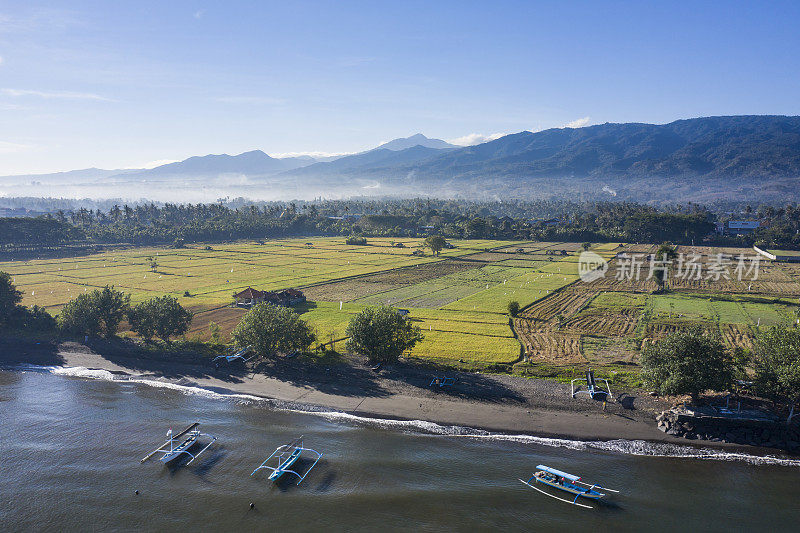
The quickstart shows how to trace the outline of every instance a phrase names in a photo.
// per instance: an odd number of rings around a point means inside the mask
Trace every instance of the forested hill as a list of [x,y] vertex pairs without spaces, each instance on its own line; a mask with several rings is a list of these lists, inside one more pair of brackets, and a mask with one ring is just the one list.
[[770,116],[733,116],[682,120],[663,125],[631,123],[625,124],[605,124],[582,128],[551,129],[535,133],[523,132],[483,144],[443,154],[418,165],[418,169],[432,174],[447,169],[455,173],[485,172],[526,175],[596,176],[601,177],[623,176],[638,177],[647,175],[668,177],[701,176],[716,178],[755,178],[800,176],[800,117]]
[[[377,179],[391,191],[417,186],[438,195],[457,191],[462,194],[492,191],[502,196],[512,194],[524,196],[528,187],[555,194],[566,189],[587,192],[599,192],[603,186],[609,186],[623,197],[641,200],[686,199],[747,198],[752,194],[782,198],[798,196],[800,171],[800,116],[730,116],[689,119],[662,125],[636,123],[616,124],[611,123],[581,128],[562,128],[512,134],[484,144],[436,153],[424,159],[394,165],[378,164],[348,168],[322,163],[312,169],[319,175]],[[297,172],[309,175],[311,168]]]
[[141,198],[158,201],[212,201],[217,198],[232,197],[278,200],[372,196],[510,200],[565,199],[589,201],[622,200],[662,205],[692,201],[712,204],[724,201],[781,204],[800,201],[800,116],[727,116],[680,120],[668,124],[610,123],[580,128],[557,128],[536,132],[521,131],[476,146],[458,147],[420,134],[390,142],[372,150],[321,162],[307,157],[276,159],[259,150],[236,155],[208,155],[145,170],[130,170],[110,176],[110,171],[81,171],[92,178],[80,178],[74,173],[56,174],[49,177],[19,176],[0,179],[7,196],[38,196],[46,189],[48,197]]

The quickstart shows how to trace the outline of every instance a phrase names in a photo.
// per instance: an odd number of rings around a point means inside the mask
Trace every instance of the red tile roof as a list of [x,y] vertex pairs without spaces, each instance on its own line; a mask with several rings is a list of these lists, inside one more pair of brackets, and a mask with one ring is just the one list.
[[253,299],[264,298],[265,293],[249,287],[248,288],[235,295],[235,298],[249,299]]

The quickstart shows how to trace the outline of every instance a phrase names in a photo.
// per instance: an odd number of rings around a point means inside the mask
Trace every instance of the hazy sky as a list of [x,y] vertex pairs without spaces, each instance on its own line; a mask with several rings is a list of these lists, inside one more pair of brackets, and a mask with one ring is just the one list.
[[79,1],[49,2],[0,0],[0,174],[52,171],[95,166],[105,168],[134,167],[208,153],[235,153],[258,148],[272,154],[292,152],[351,152],[373,147],[379,142],[416,133],[464,143],[494,134],[603,122],[668,122],[680,118],[728,114],[800,114],[800,2],[629,2],[486,2],[482,1],[324,2]]

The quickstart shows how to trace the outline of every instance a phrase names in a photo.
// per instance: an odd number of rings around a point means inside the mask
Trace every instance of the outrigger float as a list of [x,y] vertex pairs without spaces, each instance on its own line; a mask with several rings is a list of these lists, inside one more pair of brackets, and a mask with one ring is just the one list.
[[[276,481],[285,473],[293,474],[299,478],[297,484],[299,485],[321,458],[323,454],[312,449],[303,447],[303,437],[301,436],[290,443],[280,446],[258,467],[251,474],[251,476],[262,469],[270,470],[269,481]],[[316,455],[316,459],[303,475],[289,468],[299,459],[303,451],[307,451]],[[266,464],[274,458],[276,461],[276,466],[269,466]]]
[[[200,422],[195,422],[179,433],[173,434],[171,427],[167,433],[168,440],[158,448],[145,456],[140,462],[143,463],[158,453],[162,453],[160,461],[166,465],[184,454],[192,458],[186,463],[187,465],[194,461],[197,457],[205,451],[216,441],[216,437],[200,432],[198,428]],[[201,435],[212,439],[210,442],[198,452],[193,454],[188,451],[197,441]]]
[[[606,496],[606,494],[596,489],[611,492],[618,493],[619,491],[603,487],[598,484],[590,484],[583,482],[579,476],[571,474],[543,465],[537,465],[537,471],[527,481],[520,479],[522,483],[544,494],[561,501],[575,505],[580,507],[592,509],[593,507],[577,502],[581,497],[596,501]],[[576,495],[572,500],[559,497],[544,491],[533,484],[532,481]]]

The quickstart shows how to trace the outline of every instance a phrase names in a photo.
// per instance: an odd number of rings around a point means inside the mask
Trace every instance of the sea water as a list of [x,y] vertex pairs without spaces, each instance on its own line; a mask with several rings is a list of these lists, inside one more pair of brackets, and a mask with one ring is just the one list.
[[[119,378],[105,371],[35,367],[0,370],[0,531],[327,531],[574,531],[756,531],[797,530],[800,523],[800,461],[633,441],[589,442],[496,434],[417,421],[376,420],[240,395],[225,395],[178,385]],[[589,511],[539,494],[521,483],[542,463],[621,490]],[[305,445],[325,454],[301,485],[287,475],[277,484],[266,482],[268,472],[250,473],[278,446],[303,434]],[[219,439],[189,466],[165,467],[155,458],[140,465],[140,459],[164,442],[168,428],[178,431],[197,420],[201,430]],[[296,465],[301,471],[311,463],[303,460]]]

